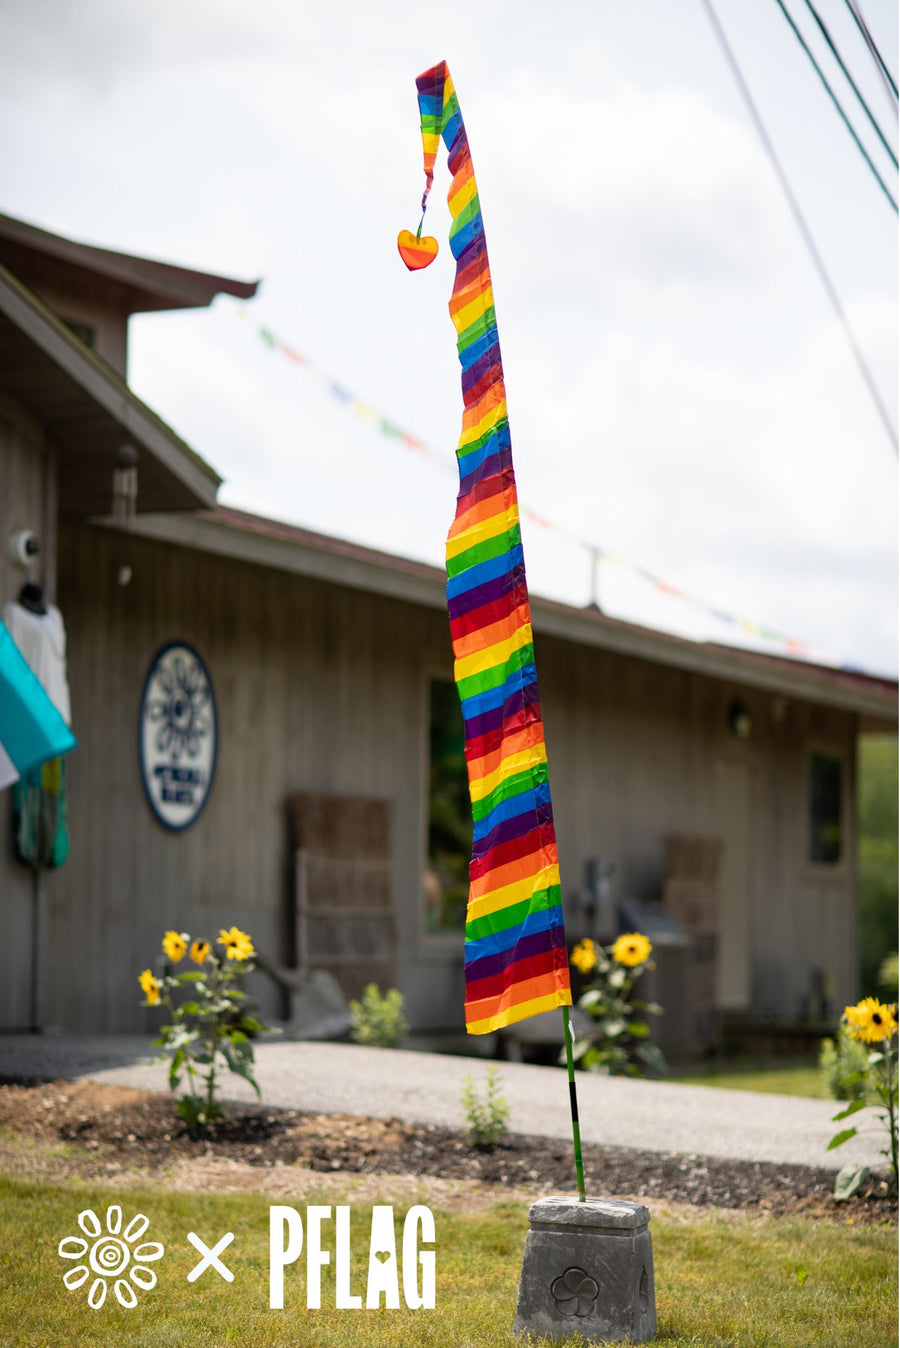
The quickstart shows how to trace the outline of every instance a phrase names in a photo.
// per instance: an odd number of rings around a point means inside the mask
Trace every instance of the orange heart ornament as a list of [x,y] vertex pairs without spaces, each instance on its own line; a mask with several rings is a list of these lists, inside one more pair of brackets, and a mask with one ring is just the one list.
[[438,252],[438,243],[436,239],[430,236],[418,237],[409,230],[401,230],[398,236],[397,243],[399,254],[407,268],[411,271],[425,268],[433,262]]

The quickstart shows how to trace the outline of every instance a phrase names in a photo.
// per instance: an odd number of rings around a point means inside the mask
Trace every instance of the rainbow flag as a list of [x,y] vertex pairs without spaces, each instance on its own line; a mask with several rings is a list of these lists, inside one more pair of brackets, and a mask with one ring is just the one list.
[[465,724],[466,754],[474,829],[466,928],[466,1023],[469,1034],[487,1033],[549,1009],[572,1005],[557,853],[537,679],[502,367],[484,228],[469,146],[454,87],[444,62],[417,78],[426,176],[425,209],[440,139],[446,144],[452,178],[448,199],[452,218],[450,243],[457,269],[449,310],[457,332],[464,407],[462,433],[457,451],[460,482],[456,514],[447,539],[448,600],[456,679]]

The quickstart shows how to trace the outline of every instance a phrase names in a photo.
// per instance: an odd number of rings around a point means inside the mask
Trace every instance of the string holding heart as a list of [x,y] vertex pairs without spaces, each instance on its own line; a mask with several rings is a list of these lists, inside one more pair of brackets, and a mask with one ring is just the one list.
[[421,216],[416,234],[408,230],[401,230],[397,240],[398,250],[405,265],[411,272],[431,265],[438,253],[438,241],[432,236],[422,236],[422,231],[428,198],[433,182],[433,168],[434,154],[430,158],[430,163],[426,161],[426,185],[421,204]]

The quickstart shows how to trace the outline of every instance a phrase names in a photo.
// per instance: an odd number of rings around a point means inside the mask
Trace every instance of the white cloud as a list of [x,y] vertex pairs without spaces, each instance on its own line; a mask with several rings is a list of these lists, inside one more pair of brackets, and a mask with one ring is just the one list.
[[730,118],[720,115],[699,92],[675,84],[651,91],[621,79],[575,92],[533,70],[521,71],[480,102],[484,122],[503,127],[510,107],[525,109],[523,134],[493,144],[490,168],[501,201],[514,197],[516,207],[535,212],[540,223],[552,222],[555,255],[565,257],[571,243],[581,252],[587,231],[594,234],[598,255],[606,254],[615,270],[639,268],[648,285],[660,285],[685,275],[713,286],[724,276],[757,277],[763,260],[783,241],[775,188],[763,158],[749,134]]

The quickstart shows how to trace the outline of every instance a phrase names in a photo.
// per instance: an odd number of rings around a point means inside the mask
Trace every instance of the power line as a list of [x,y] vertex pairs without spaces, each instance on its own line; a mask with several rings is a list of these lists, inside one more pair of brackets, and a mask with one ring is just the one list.
[[775,0],[802,48],[810,61],[832,102],[863,157],[895,212],[899,211],[898,206],[848,118],[811,50],[793,20],[782,0]]
[[892,107],[896,116],[897,110],[898,88],[889,71],[857,5],[854,0],[844,0],[875,62],[884,83],[892,96]]
[[825,24],[811,0],[804,0],[831,51],[881,142],[896,168],[900,167],[897,157],[884,135],[880,126],[860,91],[842,58]]
[[839,297],[785,173],[743,75],[735,55],[721,26],[711,0],[701,0],[728,64],[737,83],[750,115],[772,165],[823,285],[835,310],[860,371],[895,453],[899,452],[897,432],[884,405],[873,377],[853,334]]

